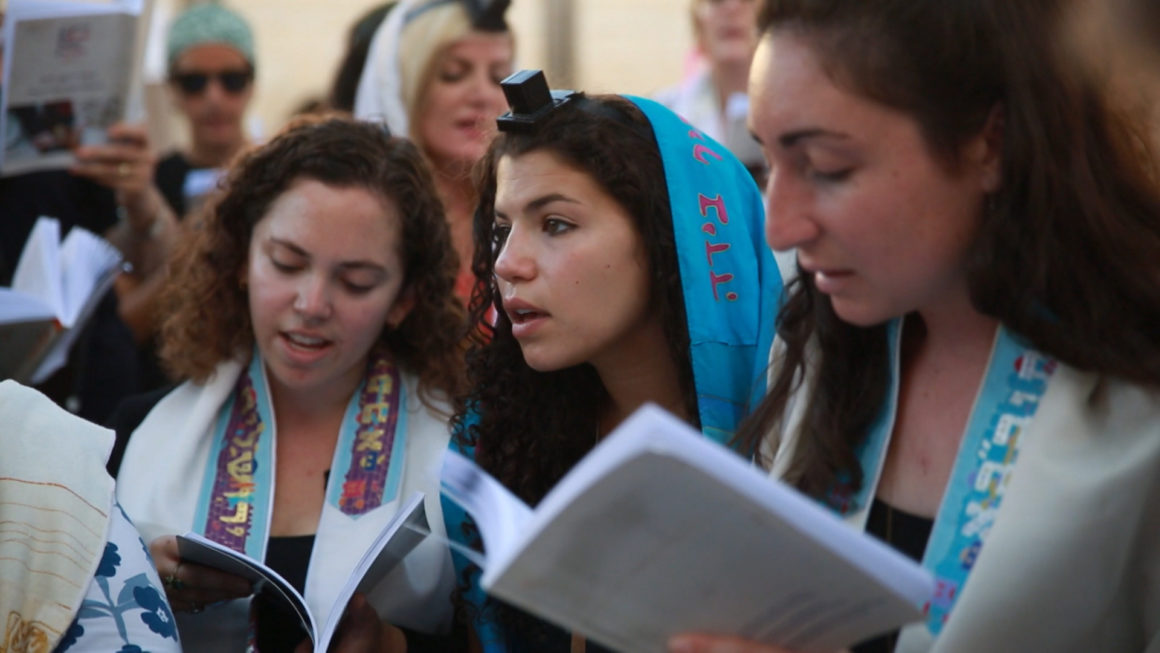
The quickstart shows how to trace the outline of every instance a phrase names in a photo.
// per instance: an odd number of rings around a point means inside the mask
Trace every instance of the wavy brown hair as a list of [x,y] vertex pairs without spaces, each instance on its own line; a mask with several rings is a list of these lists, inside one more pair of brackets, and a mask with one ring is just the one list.
[[[980,132],[991,111],[999,110],[1003,127],[1002,183],[990,198],[967,263],[971,300],[978,311],[994,317],[1042,351],[1074,367],[1114,375],[1140,384],[1160,385],[1160,203],[1155,192],[1155,171],[1144,125],[1135,124],[1107,104],[1098,82],[1069,70],[1055,49],[1055,32],[1067,0],[767,0],[758,19],[762,32],[791,32],[810,44],[835,84],[913,117],[933,155],[953,170],[964,142]],[[863,478],[854,453],[883,403],[890,371],[884,326],[861,328],[842,322],[804,273],[790,286],[777,331],[786,348],[768,395],[737,435],[753,448],[778,429],[787,405],[806,372],[807,356],[816,380],[787,479],[812,496],[821,497],[841,473],[860,487]]]
[[275,200],[299,179],[311,179],[339,188],[362,188],[397,206],[401,222],[404,292],[410,292],[416,304],[396,329],[385,328],[379,338],[403,368],[418,376],[420,395],[425,401],[437,394],[451,397],[463,391],[462,352],[464,311],[452,293],[458,264],[450,239],[449,230],[432,179],[415,146],[405,139],[391,137],[380,125],[324,116],[300,118],[267,144],[244,153],[231,168],[220,195],[176,252],[162,296],[161,358],[169,371],[178,377],[206,382],[220,363],[252,352],[253,336],[246,289],[239,283],[246,265],[253,231]]

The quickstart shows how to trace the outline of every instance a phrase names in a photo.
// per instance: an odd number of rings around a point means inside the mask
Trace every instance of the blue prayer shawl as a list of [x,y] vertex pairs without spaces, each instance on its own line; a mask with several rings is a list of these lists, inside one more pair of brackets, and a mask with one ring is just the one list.
[[[659,147],[668,188],[690,343],[690,354],[701,429],[705,436],[723,444],[729,443],[740,421],[765,393],[765,374],[783,284],[774,258],[764,241],[763,200],[749,172],[728,150],[661,105],[645,98],[627,97],[647,116]],[[478,585],[479,570],[458,554],[452,553],[460,580],[469,568],[472,585],[462,597],[475,606],[474,627],[486,652],[526,649],[518,642],[509,642],[484,606],[487,598]],[[465,545],[463,531],[466,514],[456,503],[442,500],[448,537]],[[454,437],[451,446],[470,457],[473,452],[461,450]]]

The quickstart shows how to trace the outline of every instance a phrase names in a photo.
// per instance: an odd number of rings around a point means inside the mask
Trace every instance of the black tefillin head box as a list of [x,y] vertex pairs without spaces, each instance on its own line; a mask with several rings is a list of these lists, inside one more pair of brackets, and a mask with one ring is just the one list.
[[497,119],[499,131],[525,133],[534,129],[536,122],[555,108],[569,101],[574,93],[570,91],[550,91],[542,70],[533,69],[517,71],[503,80],[501,86],[511,110]]

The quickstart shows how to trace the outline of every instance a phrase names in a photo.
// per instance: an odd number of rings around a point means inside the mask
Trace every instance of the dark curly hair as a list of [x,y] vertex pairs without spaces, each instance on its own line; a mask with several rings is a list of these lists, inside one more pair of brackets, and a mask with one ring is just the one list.
[[235,162],[223,184],[222,192],[175,254],[161,299],[161,358],[172,375],[200,382],[207,380],[220,362],[248,354],[253,348],[253,335],[246,290],[238,281],[247,261],[252,233],[273,202],[297,180],[310,179],[334,186],[363,188],[398,206],[402,224],[403,288],[414,296],[415,305],[396,329],[384,329],[379,339],[402,367],[418,376],[420,398],[451,397],[463,392],[463,353],[464,311],[452,292],[458,263],[450,241],[449,230],[431,177],[415,146],[405,139],[391,137],[382,126],[333,116],[299,118],[266,145],[248,151]]
[[[500,311],[493,327],[484,318],[490,307],[502,303],[494,277],[495,254],[493,224],[497,166],[501,158],[545,150],[590,175],[599,186],[626,209],[646,245],[652,287],[651,307],[662,316],[671,356],[677,363],[687,414],[697,416],[684,306],[667,188],[659,151],[648,120],[633,103],[616,96],[581,97],[552,112],[532,134],[500,134],[476,169],[476,184],[481,200],[475,217],[473,269],[480,282],[469,304],[473,322],[481,323],[466,358],[471,392],[459,405],[455,429],[465,445],[477,446],[477,462],[524,500],[534,504],[594,445],[598,416],[608,396],[594,369],[586,364],[551,372],[538,372],[527,366],[506,314]],[[479,422],[467,427],[462,419],[470,413],[478,413]]]
[[[467,361],[471,392],[459,401],[452,426],[459,444],[474,447],[477,462],[521,498],[534,506],[595,443],[599,416],[609,397],[592,365],[586,364],[551,372],[536,372],[525,363],[520,346],[513,336],[511,323],[501,310],[492,326],[484,319],[491,307],[500,305],[501,299],[494,275],[496,250],[493,225],[497,167],[500,159],[544,150],[590,175],[604,191],[626,209],[645,244],[651,276],[650,306],[661,315],[669,350],[677,367],[686,413],[696,420],[697,408],[689,350],[689,338],[666,181],[659,150],[648,119],[634,104],[617,96],[579,97],[546,116],[532,134],[501,133],[474,171],[481,202],[475,216],[473,270],[479,282],[470,302],[471,323],[482,325],[473,333]],[[511,607],[490,600],[484,610],[493,610],[505,629],[520,636],[532,650],[547,650],[558,631]],[[475,532],[468,532],[469,540],[479,537]]]
[[[1156,194],[1154,161],[1144,130],[1111,107],[1094,79],[1087,79],[1064,65],[1054,41],[1066,0],[942,0],[922,3],[911,0],[767,0],[758,19],[762,32],[788,31],[807,40],[836,84],[913,117],[934,156],[953,169],[964,143],[979,132],[993,110],[1001,110],[1003,126],[1002,184],[990,198],[969,258],[967,273],[972,303],[979,312],[996,318],[1044,352],[1078,369],[1100,372],[1147,385],[1160,386],[1160,202]],[[807,367],[807,343],[817,342],[816,379],[787,479],[809,494],[821,498],[839,474],[847,474],[857,488],[863,477],[854,452],[884,401],[890,366],[884,325],[862,328],[842,322],[809,277],[803,273],[788,288],[788,301],[778,317],[778,334],[787,347],[768,395],[737,435],[755,449],[777,427]]]

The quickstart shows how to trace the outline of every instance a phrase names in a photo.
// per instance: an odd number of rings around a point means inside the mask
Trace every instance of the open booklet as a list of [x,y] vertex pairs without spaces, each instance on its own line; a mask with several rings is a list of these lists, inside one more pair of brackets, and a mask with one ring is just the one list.
[[4,135],[4,146],[0,151],[0,175],[12,175],[31,171],[66,167],[74,161],[70,150],[80,145],[105,143],[105,129],[120,121],[141,119],[143,112],[141,65],[146,21],[140,19],[150,6],[142,0],[110,0],[103,2],[67,0],[9,0],[3,28],[5,48],[3,86],[0,95],[0,130]]
[[369,594],[408,553],[423,540],[429,530],[421,492],[415,492],[407,499],[364,554],[339,594],[328,615],[312,615],[308,609],[305,599],[289,582],[263,563],[193,532],[178,536],[178,552],[183,561],[193,562],[243,577],[253,582],[255,595],[260,594],[283,612],[297,615],[303,632],[311,639],[314,651],[323,653],[327,651],[348,603],[355,593]]
[[879,541],[852,528],[796,490],[771,479],[737,455],[704,437],[660,408],[649,405],[638,410],[583,459],[532,510],[469,460],[453,452],[444,460],[442,492],[465,508],[479,527],[486,555],[473,556],[483,569],[481,585],[488,593],[618,651],[664,651],[668,637],[685,631],[730,634],[804,651],[836,650],[918,619],[935,586],[929,572]]
[[120,269],[121,256],[118,250],[102,238],[80,227],[72,228],[62,242],[60,224],[55,218],[40,217],[36,222],[23,249],[14,274],[11,287],[0,289],[0,379],[11,378],[26,383],[40,383],[65,364],[71,346],[99,300],[110,287]]

